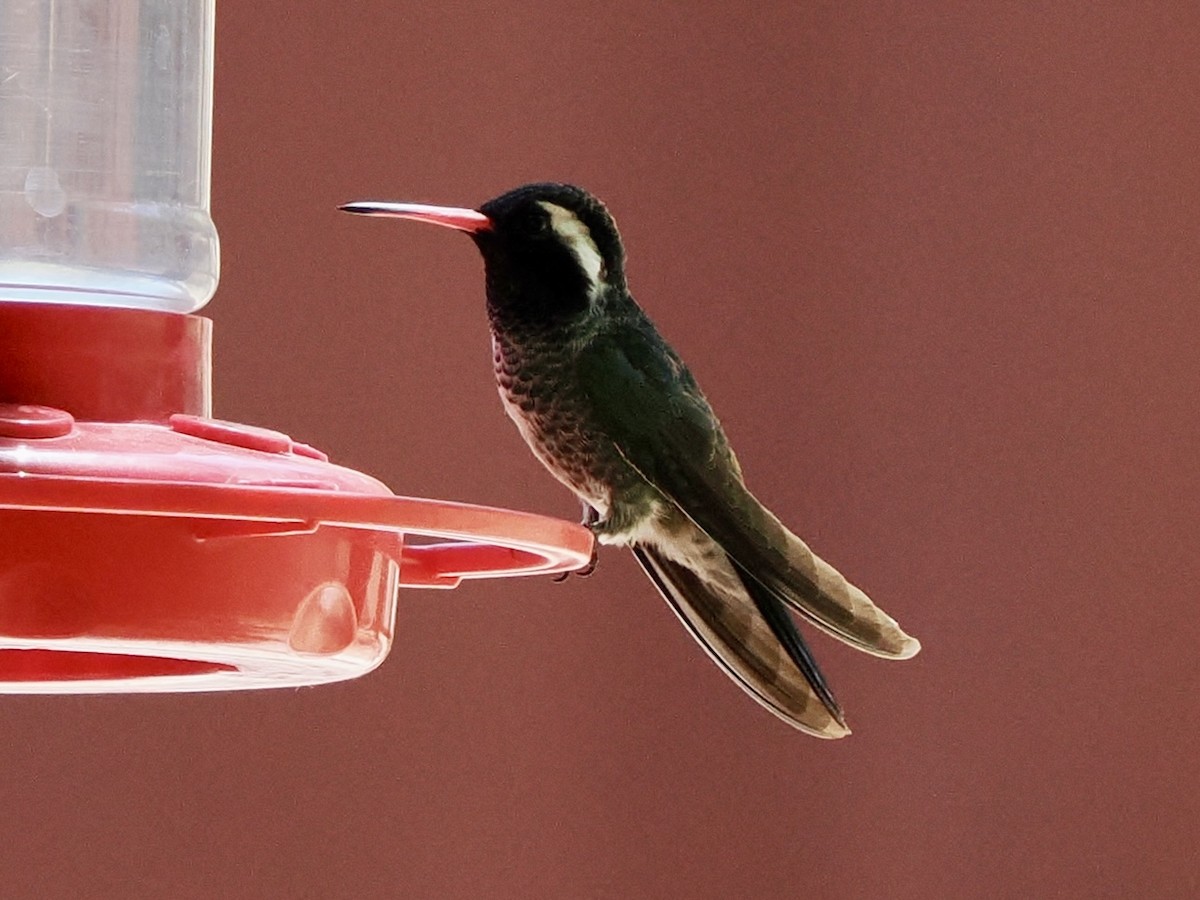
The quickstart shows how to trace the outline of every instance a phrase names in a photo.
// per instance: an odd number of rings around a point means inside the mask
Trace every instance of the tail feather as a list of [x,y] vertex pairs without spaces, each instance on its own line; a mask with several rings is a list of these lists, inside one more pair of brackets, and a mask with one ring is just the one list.
[[[759,703],[796,728],[821,738],[839,738],[850,734],[814,662],[815,685],[784,650],[776,632],[760,612],[755,598],[744,589],[738,572],[724,556],[715,557],[710,566],[723,559],[724,570],[716,581],[667,556],[655,546],[633,545],[635,557],[694,638],[700,643],[718,666]],[[807,660],[812,661],[797,632],[795,636]],[[776,606],[778,614],[790,619],[781,605]]]
[[732,563],[747,593],[770,630],[804,677],[815,693],[829,711],[840,723],[844,724],[843,713],[808,646],[800,634],[792,617],[787,608],[776,595],[765,588],[737,563]]

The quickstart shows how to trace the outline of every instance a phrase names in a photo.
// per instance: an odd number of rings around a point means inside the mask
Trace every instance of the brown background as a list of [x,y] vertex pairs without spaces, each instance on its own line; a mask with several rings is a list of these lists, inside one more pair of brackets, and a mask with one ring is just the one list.
[[1197,896],[1198,627],[1197,622],[1200,210],[1200,10],[1193,4],[980,3],[707,5],[627,3],[378,3],[222,4],[218,14],[213,209],[225,250],[222,286],[215,301],[218,414],[283,429],[407,493],[510,506],[574,518],[577,506],[527,455],[491,388],[479,261],[465,238],[413,224],[350,219],[333,208],[361,196],[473,204],[524,180],[577,180],[607,199],[625,232],[635,293],[688,360],[724,419],[757,493],[924,640],[924,654],[907,665],[878,661],[814,638],[857,733],[839,744],[803,738],[755,706],[706,660],[625,554],[608,551],[591,580],[482,582],[450,593],[402,593],[396,648],[381,670],[358,682],[301,691],[214,696],[10,698],[0,703],[1,893],[16,897],[747,897],[880,898]]

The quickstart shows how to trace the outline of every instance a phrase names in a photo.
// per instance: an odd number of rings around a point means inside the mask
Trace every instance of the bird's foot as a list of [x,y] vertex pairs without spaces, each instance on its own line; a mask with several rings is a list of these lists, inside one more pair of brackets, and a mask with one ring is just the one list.
[[600,515],[598,511],[588,503],[584,503],[581,524],[584,527],[593,530],[600,521]]
[[594,545],[592,553],[588,563],[580,569],[563,572],[553,577],[553,582],[558,583],[566,581],[570,575],[574,575],[581,577],[588,577],[593,573],[597,565],[598,554]]
[[[556,583],[564,582],[572,573],[580,577],[588,577],[594,572],[598,559],[597,545],[593,544],[590,560],[585,566],[579,569],[558,574],[552,579]],[[583,508],[583,516],[580,524],[593,531],[600,520],[599,513],[589,504],[584,503]]]
[[591,557],[588,563],[583,567],[579,569],[560,573],[553,578],[554,583],[561,583],[567,580],[569,576],[574,575],[581,577],[589,577],[594,571],[597,564],[597,554],[594,548]]

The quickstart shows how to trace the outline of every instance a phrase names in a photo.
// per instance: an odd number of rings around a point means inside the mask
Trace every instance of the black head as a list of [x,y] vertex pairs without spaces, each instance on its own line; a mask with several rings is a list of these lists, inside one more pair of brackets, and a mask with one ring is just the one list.
[[519,187],[484,203],[478,210],[374,202],[354,203],[341,207],[352,212],[417,219],[469,232],[485,260],[489,309],[493,316],[531,326],[560,324],[563,320],[586,313],[608,290],[624,290],[624,253],[616,225],[601,202],[579,187],[554,183],[537,183]]

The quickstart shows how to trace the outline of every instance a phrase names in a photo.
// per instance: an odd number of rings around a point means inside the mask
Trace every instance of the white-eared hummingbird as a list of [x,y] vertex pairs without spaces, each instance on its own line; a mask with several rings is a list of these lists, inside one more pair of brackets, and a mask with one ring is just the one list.
[[830,565],[818,557],[751,494],[715,414],[682,360],[661,336],[627,289],[624,248],[613,220],[602,203],[580,187],[543,182],[520,187],[472,209],[373,201],[350,203],[341,208],[352,213],[413,219],[467,232],[482,253],[497,384],[505,409],[541,463],[583,501],[584,519],[602,543],[628,546],[687,628],[721,668],[756,700],[793,726],[818,737],[837,738],[849,733],[839,706],[793,620],[791,611],[854,647],[882,657],[909,658],[921,645]]

